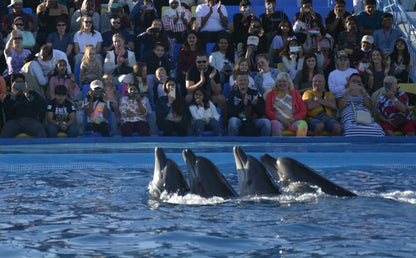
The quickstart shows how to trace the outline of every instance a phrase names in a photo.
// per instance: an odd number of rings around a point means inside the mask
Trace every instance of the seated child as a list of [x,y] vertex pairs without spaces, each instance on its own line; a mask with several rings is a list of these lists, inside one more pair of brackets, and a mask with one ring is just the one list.
[[96,51],[95,47],[91,44],[89,44],[85,46],[85,51],[84,55],[82,59],[80,74],[80,81],[81,85],[88,84],[89,84],[94,80],[100,80],[102,76],[103,71],[101,62],[97,57]]
[[219,119],[219,115],[214,104],[210,100],[205,97],[205,93],[200,87],[194,91],[191,105],[190,105],[189,109],[192,116],[191,131],[191,136],[202,136],[202,132],[203,132],[205,128],[209,128],[213,130],[215,136],[221,136],[221,127]]
[[102,136],[106,137],[110,137],[110,125],[107,120],[109,116],[109,102],[104,102],[104,89],[103,84],[100,80],[95,80],[91,82],[90,89],[87,94],[86,99],[84,99],[84,109],[87,116],[88,116],[87,121],[86,131],[94,133],[101,133]]
[[129,84],[127,87],[127,91],[128,95],[121,98],[120,104],[121,118],[121,130],[122,136],[131,136],[135,132],[139,133],[140,136],[149,136],[149,132],[150,128],[148,123],[146,119],[148,104],[144,97],[139,93],[138,87],[133,84]]
[[166,94],[163,90],[163,85],[164,83],[167,79],[167,72],[165,68],[164,67],[160,67],[156,70],[155,75],[158,81],[158,85],[155,94],[155,99],[157,99],[162,96],[165,96]]
[[57,137],[58,132],[62,132],[66,133],[68,137],[77,137],[78,132],[75,118],[76,110],[75,106],[66,98],[67,94],[67,88],[63,85],[57,85],[54,89],[55,99],[51,100],[47,107],[47,113],[46,111],[48,125],[47,123],[46,127],[47,133],[49,137]]

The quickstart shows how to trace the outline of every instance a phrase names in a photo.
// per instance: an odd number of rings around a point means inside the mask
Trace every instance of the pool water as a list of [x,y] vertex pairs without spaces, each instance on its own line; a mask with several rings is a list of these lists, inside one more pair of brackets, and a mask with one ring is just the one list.
[[[319,193],[295,195],[289,192],[277,197],[253,197],[226,199],[216,197],[208,199],[193,195],[179,196],[163,196],[162,200],[150,199],[147,187],[153,176],[155,143],[126,144],[102,144],[93,148],[82,148],[76,144],[61,146],[2,146],[0,161],[0,257],[91,256],[281,256],[289,257],[319,256],[414,256],[416,249],[415,233],[416,229],[416,162],[414,150],[397,151],[398,145],[336,145],[314,144],[310,145],[276,144],[237,143],[244,148],[248,154],[258,157],[265,153],[275,156],[290,156],[314,168],[322,175],[358,194],[358,198],[339,198]],[[184,144],[156,143],[165,149],[167,156],[176,162],[187,177],[186,168],[181,156],[183,146],[190,146],[197,153],[214,161],[238,193],[238,181],[231,147],[236,143],[190,143]]]

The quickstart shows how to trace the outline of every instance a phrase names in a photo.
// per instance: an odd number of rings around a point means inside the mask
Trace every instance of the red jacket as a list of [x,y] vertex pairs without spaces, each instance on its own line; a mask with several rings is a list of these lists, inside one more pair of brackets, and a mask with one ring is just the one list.
[[[297,90],[292,90],[291,89],[290,94],[292,97],[292,108],[294,113],[294,117],[298,120],[303,120],[307,113],[307,108],[300,94]],[[270,120],[276,120],[276,113],[274,110],[274,101],[278,92],[275,90],[273,90],[267,94],[266,98],[265,107],[265,111],[266,117]]]

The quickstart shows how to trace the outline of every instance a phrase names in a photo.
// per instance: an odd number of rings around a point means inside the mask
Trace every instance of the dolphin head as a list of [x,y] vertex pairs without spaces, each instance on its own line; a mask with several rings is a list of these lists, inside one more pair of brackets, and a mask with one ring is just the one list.
[[235,159],[236,166],[237,170],[244,169],[246,166],[247,160],[247,156],[246,154],[242,148],[238,146],[234,146],[233,151]]

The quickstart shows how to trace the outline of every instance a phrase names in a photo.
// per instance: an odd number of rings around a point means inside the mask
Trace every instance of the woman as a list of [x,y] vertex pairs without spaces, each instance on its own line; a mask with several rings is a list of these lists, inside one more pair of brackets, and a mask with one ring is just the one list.
[[280,71],[278,69],[270,67],[270,59],[268,55],[266,54],[260,54],[258,55],[257,56],[257,67],[259,71],[259,72],[255,77],[254,79],[256,87],[259,93],[263,95],[264,99],[266,95],[271,89],[274,84],[275,80],[278,75]]
[[84,49],[87,44],[92,44],[96,50],[97,56],[102,62],[103,58],[101,54],[100,55],[103,40],[101,33],[94,29],[93,20],[91,16],[85,15],[82,18],[82,22],[80,30],[74,34],[74,42],[75,64],[81,63],[81,60],[84,54]]
[[277,76],[276,81],[271,92],[267,95],[266,100],[265,109],[266,117],[271,120],[272,130],[272,136],[282,136],[282,131],[285,129],[291,131],[296,132],[296,136],[306,136],[308,129],[307,123],[303,120],[307,112],[307,108],[301,96],[297,90],[295,90],[291,79],[288,73],[282,72]]
[[352,54],[354,48],[361,45],[360,44],[362,36],[358,31],[358,28],[356,16],[348,16],[345,20],[345,26],[348,30],[340,32],[338,36],[338,50],[345,50],[347,54]]
[[161,42],[165,48],[165,52],[168,52],[170,48],[170,44],[160,19],[154,19],[150,28],[149,26],[146,31],[138,35],[136,39],[135,45],[141,45],[141,47],[135,48],[136,56],[140,58],[141,60],[145,58],[147,54],[153,51],[154,45],[157,42]]
[[412,64],[412,60],[405,39],[401,38],[397,38],[395,42],[395,46],[392,54],[388,57],[390,65],[390,74],[397,78],[399,83],[407,83],[411,81],[409,74],[411,70]]
[[323,74],[322,70],[318,69],[317,60],[315,53],[309,53],[305,56],[304,60],[303,65],[302,64],[303,69],[297,72],[294,81],[294,85],[295,89],[299,91],[302,95],[306,90],[312,89],[312,78],[317,74]]
[[370,124],[357,123],[355,117],[355,111],[361,110],[367,112],[371,112],[372,108],[371,100],[364,87],[362,81],[362,76],[356,73],[350,76],[346,85],[345,86],[346,89],[345,94],[340,100],[338,105],[338,109],[340,110],[341,119],[344,129],[344,136],[384,136],[383,130],[380,125],[375,122],[373,118]]
[[36,39],[37,45],[41,46],[46,43],[47,38],[49,34],[55,32],[56,30],[55,26],[57,17],[61,17],[68,21],[69,17],[69,13],[66,6],[57,2],[57,0],[46,0],[37,6],[36,13],[38,17],[38,25],[39,27]]
[[295,77],[297,72],[301,70],[302,70],[303,63],[304,59],[304,54],[302,46],[300,45],[296,39],[297,38],[293,38],[289,40],[288,41],[284,49],[280,52],[280,56],[286,72],[288,72],[291,77],[292,81]]
[[185,37],[185,41],[182,46],[178,54],[177,67],[178,82],[181,86],[181,91],[183,96],[187,95],[186,94],[186,87],[185,85],[186,73],[194,64],[195,66],[197,52],[204,49],[201,44],[196,32],[191,30]]
[[8,75],[5,80],[14,73],[18,73],[25,63],[24,60],[27,55],[31,54],[31,51],[22,47],[23,37],[21,32],[17,30],[12,30],[10,38],[7,42],[4,52],[8,69]]
[[163,131],[163,136],[171,136],[173,131],[176,131],[179,136],[187,136],[188,122],[188,108],[186,108],[184,100],[181,95],[178,87],[176,83],[173,79],[165,80],[163,87],[164,92],[168,95],[159,97],[156,108],[157,122],[159,129]]
[[282,62],[278,55],[284,48],[288,42],[289,38],[293,36],[294,35],[293,28],[289,20],[284,20],[280,22],[278,30],[276,31],[276,35],[273,39],[271,43],[271,50],[270,52],[273,59],[274,63],[278,63]]
[[384,80],[384,84],[386,89],[386,93],[379,97],[377,105],[377,116],[380,122],[383,129],[387,136],[394,136],[394,131],[400,131],[406,136],[415,136],[415,128],[412,119],[412,114],[408,108],[408,98],[405,92],[398,90],[397,79],[392,76],[387,76]]
[[113,42],[114,50],[108,51],[104,63],[104,68],[103,66],[104,73],[111,73],[115,76],[115,80],[116,84],[122,83],[125,78],[126,80],[126,75],[133,72],[133,67],[136,63],[136,59],[133,51],[125,49],[125,38],[121,33],[113,34],[112,40]]
[[69,33],[68,25],[66,19],[62,18],[63,17],[58,17],[56,20],[56,26],[57,32],[52,33],[48,35],[47,42],[48,45],[52,46],[53,49],[57,49],[60,50],[65,53],[69,57],[73,56],[72,55],[73,47],[73,37],[71,33]]
[[223,34],[219,35],[219,36],[211,54],[209,57],[209,62],[211,66],[217,69],[220,73],[220,81],[222,86],[228,81],[230,76],[232,73],[236,62],[235,57],[236,57],[234,48],[232,43],[228,35]]
[[93,22],[94,28],[100,31],[100,14],[96,12],[95,11],[95,5],[94,0],[84,0],[82,3],[81,8],[75,11],[72,16],[71,19],[71,30],[74,31],[78,31],[80,28],[82,24],[82,16],[87,15],[92,17],[93,18]]
[[365,70],[363,80],[365,87],[370,94],[371,95],[379,89],[383,87],[384,76],[387,76],[390,69],[390,65],[386,61],[384,54],[382,50],[378,48],[374,48],[370,54],[370,62],[369,66]]
[[[251,70],[249,62],[246,58],[242,57],[237,60],[232,76],[230,76],[229,83],[230,87],[234,87],[236,86],[236,82],[235,79],[237,74],[243,72],[247,73],[249,74]],[[254,79],[253,78],[250,74],[249,77],[249,88],[255,90],[257,90]]]
[[331,39],[327,37],[323,37],[319,42],[318,44],[318,48],[316,54],[317,56],[318,68],[323,71],[324,74],[326,79],[328,78],[330,72],[332,72],[335,68],[335,59],[332,46],[332,41]]
[[336,66],[336,70],[333,71],[329,74],[328,79],[328,85],[330,92],[334,95],[336,99],[341,97],[344,96],[345,92],[345,84],[347,83],[347,79],[353,74],[357,72],[357,70],[352,68],[350,68],[350,61],[346,52],[346,51],[342,50],[340,51],[339,51],[337,55]]
[[[35,39],[32,32],[27,30],[24,30],[25,27],[24,20],[21,16],[19,16],[15,18],[12,25],[13,30],[17,30],[21,32],[22,32],[23,41],[22,43],[22,47],[25,48],[30,49],[32,52],[35,45]],[[6,42],[10,39],[11,33],[10,33],[7,35]]]
[[168,36],[171,41],[171,46],[175,43],[183,43],[183,34],[187,29],[189,23],[192,17],[191,11],[181,6],[181,0],[170,0],[169,3],[170,7],[164,12],[162,18],[163,26]]
[[67,89],[67,94],[69,98],[73,101],[82,99],[82,92],[81,92],[79,87],[76,85],[75,80],[74,74],[72,74],[68,73],[66,60],[61,59],[56,62],[56,66],[54,74],[50,79],[49,82],[49,99],[51,100],[55,98],[54,90],[57,85],[64,85]]

